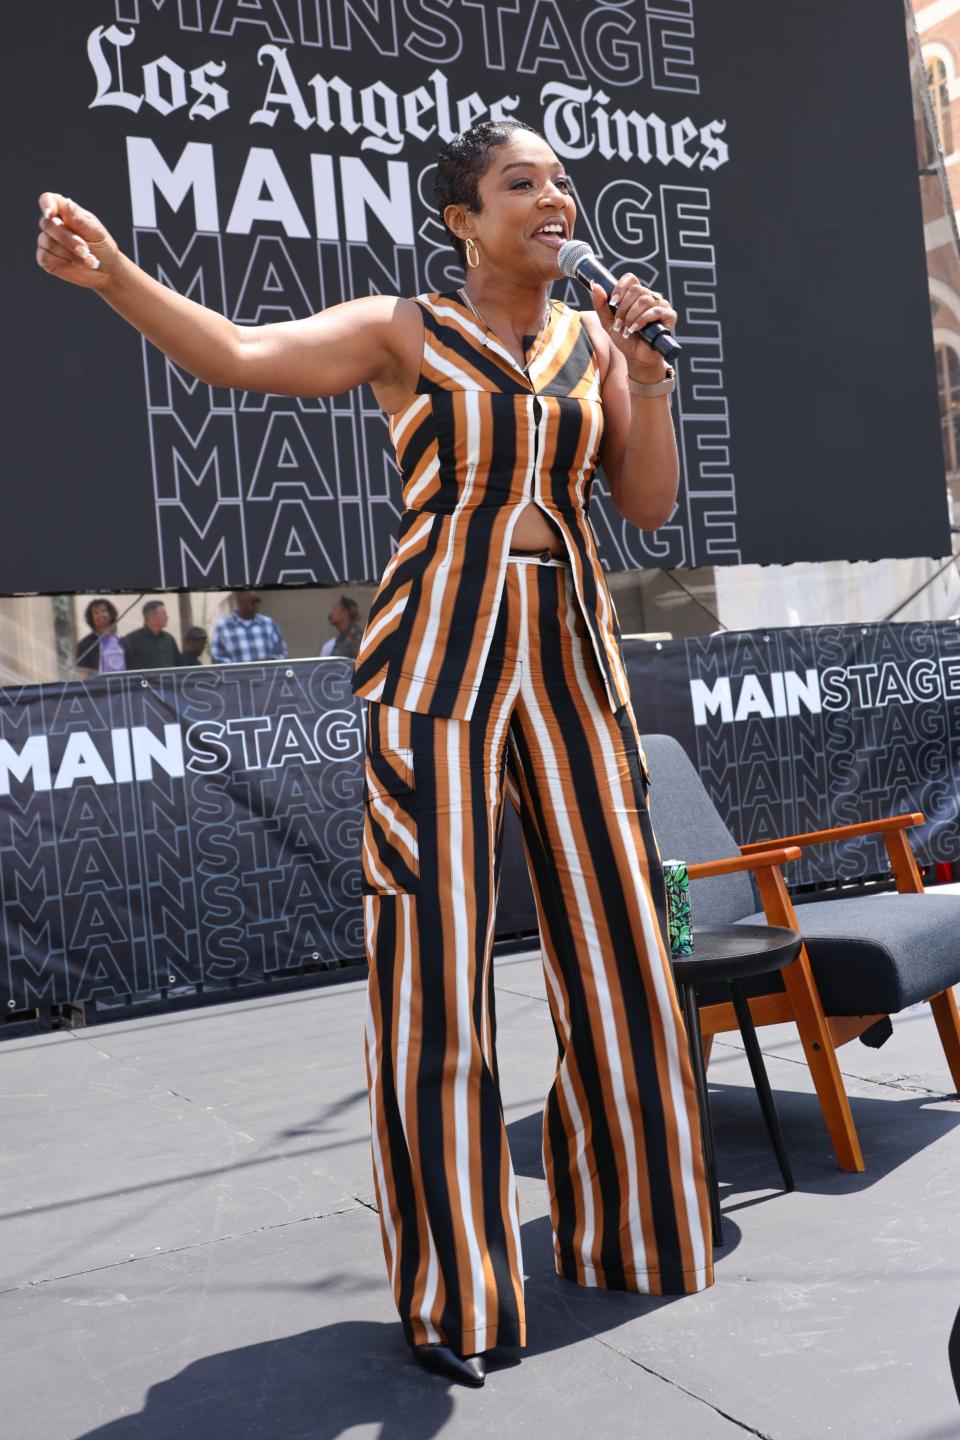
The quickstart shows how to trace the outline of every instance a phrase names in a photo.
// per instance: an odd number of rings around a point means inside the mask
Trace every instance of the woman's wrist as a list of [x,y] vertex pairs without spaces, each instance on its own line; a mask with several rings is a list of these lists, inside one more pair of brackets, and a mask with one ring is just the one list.
[[662,357],[657,356],[656,361],[650,366],[638,366],[634,364],[633,368],[628,368],[628,379],[638,384],[653,384],[665,380],[671,372],[670,367]]
[[118,249],[111,261],[109,268],[105,270],[103,284],[97,289],[102,298],[111,300],[123,290],[125,281],[133,263]]
[[627,387],[631,400],[635,399],[647,401],[670,396],[676,387],[676,376],[674,370],[668,365],[664,365],[659,380],[640,380],[628,372]]

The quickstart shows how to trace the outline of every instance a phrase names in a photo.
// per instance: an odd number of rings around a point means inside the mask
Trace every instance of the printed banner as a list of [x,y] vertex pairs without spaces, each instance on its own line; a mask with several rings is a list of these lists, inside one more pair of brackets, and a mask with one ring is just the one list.
[[[0,1005],[16,1009],[71,1000],[115,1003],[177,988],[213,987],[362,960],[363,707],[349,692],[350,661],[328,660],[136,673],[0,693]],[[753,842],[916,810],[927,819],[910,837],[920,863],[960,860],[960,621],[915,625],[776,630],[654,644],[628,638],[625,650],[641,733],[668,733],[682,742],[737,843]],[[883,842],[860,838],[809,850],[789,868],[790,883],[856,879],[888,870]],[[508,803],[496,935],[536,934],[536,918],[516,815]],[[657,808],[670,800],[655,790]]]
[[[385,421],[367,388],[331,399],[295,399],[225,390],[197,381],[135,337],[104,304],[32,269],[31,203],[42,188],[62,190],[95,211],[150,276],[246,325],[293,319],[354,296],[455,288],[463,277],[433,207],[432,172],[438,145],[478,118],[516,116],[541,129],[571,174],[580,210],[577,230],[617,272],[629,267],[673,300],[684,354],[674,408],[683,471],[677,512],[655,535],[640,532],[619,517],[600,478],[590,512],[607,568],[947,554],[949,539],[902,0],[875,0],[866,25],[861,0],[807,0],[772,10],[761,0],[264,0],[38,0],[16,12],[16,60],[6,83],[15,146],[7,185],[21,219],[4,227],[5,274],[22,277],[7,297],[6,468],[16,495],[5,516],[4,593],[331,583],[377,579],[390,555],[399,517],[399,487]],[[896,344],[889,340],[891,276],[896,278]],[[567,281],[553,292],[579,306],[584,293]],[[38,74],[56,105],[36,104]]]
[[[960,620],[934,623],[754,631],[658,644],[629,640],[624,647],[641,732],[670,734],[683,744],[737,843],[750,843],[913,811],[923,812],[927,822],[909,835],[920,863],[960,860]],[[863,838],[808,849],[788,870],[791,885],[887,873],[889,864],[883,840]],[[669,796],[657,794],[657,805],[669,804]]]
[[[364,960],[361,866],[364,705],[350,693],[352,661],[330,658],[317,661],[175,669],[0,691],[0,1008],[16,1010],[71,1001],[116,1004],[171,992],[218,988]],[[518,823],[512,813],[508,817],[498,913],[498,935],[536,930]]]
[[0,692],[0,899],[3,909],[3,1003],[13,1008],[66,1001],[121,1000],[171,988],[220,985],[363,957],[359,859],[362,827],[363,710],[350,693],[351,662],[330,659],[292,665],[197,667]]

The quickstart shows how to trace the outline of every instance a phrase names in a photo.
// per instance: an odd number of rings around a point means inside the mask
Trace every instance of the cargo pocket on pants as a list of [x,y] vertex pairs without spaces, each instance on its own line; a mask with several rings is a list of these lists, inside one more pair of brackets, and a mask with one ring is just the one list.
[[369,707],[367,749],[364,782],[364,828],[362,862],[364,894],[383,894],[416,892],[419,875],[419,857],[416,794],[412,750],[409,743],[410,713],[373,702]]

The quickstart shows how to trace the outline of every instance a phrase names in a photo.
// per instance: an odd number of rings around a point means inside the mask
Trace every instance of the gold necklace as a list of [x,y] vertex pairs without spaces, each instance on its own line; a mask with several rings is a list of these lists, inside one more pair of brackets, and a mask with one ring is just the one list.
[[[521,365],[510,356],[511,362],[526,375],[529,382],[529,370],[540,351],[544,342],[551,315],[552,301],[548,298],[546,303],[537,345],[532,354],[525,364]],[[489,337],[494,333],[466,291],[465,287],[460,287],[458,292],[463,301],[484,327],[486,333],[482,344],[487,345]]]

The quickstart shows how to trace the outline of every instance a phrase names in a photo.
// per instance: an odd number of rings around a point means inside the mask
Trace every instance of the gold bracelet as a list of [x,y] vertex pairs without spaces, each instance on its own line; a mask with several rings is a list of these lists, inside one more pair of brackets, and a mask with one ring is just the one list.
[[672,393],[676,387],[676,374],[672,367],[667,366],[666,376],[662,381],[651,384],[647,384],[636,380],[628,373],[628,388],[631,394],[643,398],[654,398]]

